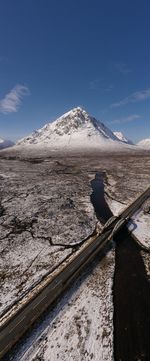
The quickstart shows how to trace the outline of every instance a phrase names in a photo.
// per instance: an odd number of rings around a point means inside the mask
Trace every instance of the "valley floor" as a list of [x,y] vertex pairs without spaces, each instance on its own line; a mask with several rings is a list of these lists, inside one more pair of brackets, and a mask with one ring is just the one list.
[[[12,303],[24,293],[45,274],[49,272],[73,252],[77,244],[83,241],[95,230],[97,219],[91,202],[92,182],[98,172],[102,173],[105,186],[105,197],[113,213],[123,209],[149,185],[150,163],[148,154],[128,154],[116,155],[105,154],[76,157],[50,156],[44,157],[38,156],[31,157],[23,155],[19,158],[7,153],[1,153],[0,160],[0,241],[1,250],[0,279],[1,294],[0,307],[1,313]],[[115,264],[115,252],[113,247],[102,260],[96,259],[60,301],[52,311],[47,312],[39,324],[26,338],[24,343],[19,345],[12,353],[11,360],[79,360],[90,360],[113,361],[113,283]],[[135,226],[135,232],[137,239],[140,234],[140,242],[149,247],[146,226],[145,227],[145,237],[142,229],[138,227],[138,234]],[[149,272],[149,254],[142,249],[141,253],[145,263],[147,272]],[[133,223],[144,225],[140,214],[134,216]],[[142,216],[146,225],[150,217],[148,213]]]

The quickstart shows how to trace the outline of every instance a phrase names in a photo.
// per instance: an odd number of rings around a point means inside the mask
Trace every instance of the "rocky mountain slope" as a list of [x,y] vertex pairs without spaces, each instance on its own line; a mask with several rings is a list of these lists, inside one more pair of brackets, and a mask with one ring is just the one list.
[[101,122],[90,116],[86,111],[79,107],[77,107],[66,113],[53,122],[47,124],[42,128],[34,132],[30,135],[18,141],[17,146],[21,147],[31,146],[46,147],[50,147],[54,149],[73,149],[96,148],[107,149],[125,146],[124,142],[119,140],[112,131],[108,128]]
[[112,133],[121,141],[127,144],[129,144],[133,145],[134,143],[130,140],[126,138],[122,132],[116,131]]

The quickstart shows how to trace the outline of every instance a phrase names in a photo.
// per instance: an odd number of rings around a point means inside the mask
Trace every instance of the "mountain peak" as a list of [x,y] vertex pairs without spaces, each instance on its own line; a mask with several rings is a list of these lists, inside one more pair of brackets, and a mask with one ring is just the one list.
[[78,107],[72,109],[54,121],[45,125],[44,127],[36,131],[27,137],[19,141],[16,145],[23,146],[34,145],[50,147],[54,149],[65,149],[67,146],[67,149],[81,149],[86,148],[86,149],[110,147],[111,146],[115,147],[121,143],[109,128],[107,128],[104,124],[88,114],[85,110],[78,106]]
[[66,117],[68,121],[71,120],[75,121],[80,119],[80,122],[78,123],[84,123],[82,122],[87,121],[91,119],[90,115],[82,108],[80,107],[76,107],[72,109],[64,114],[55,121],[58,122],[60,120],[64,120]]
[[74,114],[88,114],[84,109],[79,106],[74,108],[73,108],[69,111],[62,116],[65,116],[69,114],[69,113]]
[[60,136],[67,135],[71,136],[76,133],[77,136],[79,136],[79,133],[83,132],[89,137],[91,137],[91,135],[101,135],[102,138],[110,138],[114,140],[116,140],[117,139],[110,129],[108,129],[105,125],[88,114],[85,110],[80,107],[77,107],[72,109],[68,112],[64,114],[53,122],[51,123],[46,124],[44,128],[41,128],[47,130],[47,132],[52,131],[53,131],[53,135],[56,134]]
[[70,112],[77,113],[87,113],[84,109],[79,106],[77,107],[76,107],[70,110]]

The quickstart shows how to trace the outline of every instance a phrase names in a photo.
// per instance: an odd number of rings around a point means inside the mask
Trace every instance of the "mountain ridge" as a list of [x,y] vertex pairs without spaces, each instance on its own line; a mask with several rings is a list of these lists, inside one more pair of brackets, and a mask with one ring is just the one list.
[[85,110],[80,107],[77,107],[64,114],[58,118],[54,121],[46,124],[41,128],[35,131],[30,135],[22,139],[17,142],[17,147],[30,145],[35,146],[43,146],[50,147],[55,149],[64,148],[103,148],[119,146],[125,146],[124,142],[120,141],[111,130],[104,125],[104,124],[88,114]]
[[118,139],[124,143],[132,145],[134,145],[134,144],[130,139],[126,138],[122,132],[120,131],[114,131],[113,133]]

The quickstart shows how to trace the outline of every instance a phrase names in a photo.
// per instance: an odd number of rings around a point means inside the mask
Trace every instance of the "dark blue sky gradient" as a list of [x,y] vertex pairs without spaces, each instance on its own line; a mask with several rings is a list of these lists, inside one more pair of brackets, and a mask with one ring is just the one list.
[[[23,97],[22,103],[17,111],[9,113],[0,112],[0,136],[8,137],[12,139],[17,139],[29,133],[34,129],[38,128],[65,112],[78,105],[82,106],[91,114],[108,125],[113,130],[120,130],[135,141],[145,138],[150,137],[150,95],[142,97],[135,95],[133,100],[132,94],[150,90],[150,23],[149,19],[150,9],[150,4],[149,0],[126,1],[122,0],[107,0],[103,1],[95,0],[62,0],[1,0],[0,5],[0,101],[18,84],[25,86],[29,89],[30,95]],[[116,106],[111,105],[119,102],[129,96],[127,103]]]

